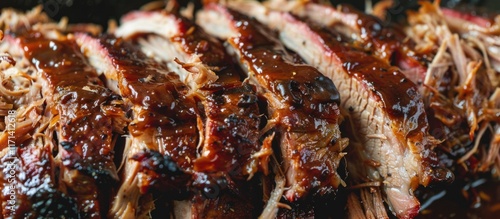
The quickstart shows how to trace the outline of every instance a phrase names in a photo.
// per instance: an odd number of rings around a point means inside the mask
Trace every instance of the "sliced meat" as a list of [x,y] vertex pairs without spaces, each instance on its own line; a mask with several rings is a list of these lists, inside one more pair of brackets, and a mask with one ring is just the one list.
[[[192,92],[197,92],[199,88],[210,84],[217,79],[215,73],[206,67],[208,59],[212,58],[216,60],[224,57],[224,53],[220,54],[215,53],[205,57],[199,57],[200,53],[205,53],[208,51],[213,50],[213,46],[209,45],[214,41],[208,37],[204,37],[203,40],[209,40],[198,45],[199,30],[191,26],[185,18],[166,12],[158,12],[160,11],[150,12],[138,11],[129,13],[122,18],[122,25],[117,29],[115,34],[120,37],[130,38],[138,34],[143,34],[154,33],[165,38],[151,36],[148,40],[139,38],[139,43],[141,44],[143,51],[161,61],[166,61],[170,68],[178,74],[181,80],[191,88]],[[175,61],[177,59],[186,64],[185,68],[180,68]],[[200,59],[205,60],[204,64]]]
[[[183,212],[175,218],[216,218],[223,214],[227,217],[252,218],[255,201],[248,191],[257,189],[256,180],[251,183],[242,182],[252,178],[260,169],[267,175],[268,161],[273,149],[261,146],[259,139],[260,114],[254,87],[246,83],[242,83],[242,72],[235,64],[220,42],[206,33],[192,22],[175,12],[159,11],[150,12],[138,11],[129,14],[123,17],[121,26],[117,29],[116,34],[136,40],[144,51],[156,58],[171,64],[175,72],[182,78],[198,77],[198,82],[193,82],[193,78],[188,85],[196,96],[201,97],[199,102],[203,107],[203,120],[204,128],[201,154],[194,162],[195,171],[209,174],[229,177],[231,186],[227,186],[227,181],[220,181],[223,185],[211,188],[205,186],[204,177],[198,177],[195,183],[202,187],[202,195],[198,194],[188,202],[174,202],[174,212]],[[229,191],[220,191],[222,187],[229,187]],[[212,75],[216,77],[215,81],[211,82]],[[182,76],[187,73],[192,76]],[[186,213],[183,209],[189,209]]]
[[424,49],[421,51],[414,51],[415,44],[401,29],[394,24],[387,25],[377,18],[371,15],[366,14],[349,5],[343,4],[337,6],[336,8],[328,5],[324,5],[312,2],[291,2],[285,3],[281,0],[275,0],[268,4],[271,8],[278,10],[286,10],[298,15],[323,26],[330,28],[340,33],[351,41],[354,46],[373,54],[387,63],[400,67],[405,76],[415,83],[422,83],[425,77],[427,71],[425,53],[431,52]]
[[441,8],[442,13],[444,16],[447,23],[451,25],[454,29],[464,33],[467,32],[472,33],[477,32],[484,33],[490,35],[498,35],[500,32],[500,26],[498,18],[498,14],[485,12],[484,9],[476,8],[472,10],[464,8],[459,9],[447,8]]
[[340,160],[343,156],[342,151],[346,145],[346,140],[341,138],[338,126],[340,117],[338,107],[339,95],[333,83],[314,68],[304,64],[296,64],[286,55],[287,53],[273,35],[260,24],[237,12],[226,8],[220,5],[210,4],[198,13],[198,24],[211,34],[227,40],[227,49],[238,56],[241,65],[247,72],[247,80],[258,88],[258,93],[266,99],[268,104],[268,128],[277,132],[285,170],[289,189],[285,192],[288,200],[294,201],[308,194],[324,194],[334,191],[342,181],[336,171]]
[[[168,192],[172,195],[185,193],[191,176],[185,176],[193,171],[193,161],[197,158],[198,132],[197,126],[198,114],[196,104],[192,97],[186,96],[188,89],[179,79],[177,75],[169,71],[167,67],[149,58],[136,47],[120,38],[109,36],[104,36],[100,38],[95,38],[81,34],[76,36],[79,44],[84,52],[90,59],[93,65],[103,73],[108,81],[117,80],[111,84],[117,84],[119,93],[132,108],[132,121],[129,126],[129,145],[125,150],[124,180],[114,201],[110,216],[115,218],[130,217],[137,217],[147,215],[151,209],[141,209],[142,204],[138,202],[142,193],[157,191]],[[167,187],[164,185],[176,185]]]
[[26,59],[22,59],[19,51],[15,51],[16,46],[10,46],[8,42],[1,42],[0,51],[9,53],[8,59],[12,61],[0,63],[0,77],[2,82],[0,90],[0,116],[1,120],[0,149],[0,167],[2,171],[0,179],[1,189],[0,197],[2,210],[0,218],[54,218],[63,215],[74,218],[79,218],[79,212],[75,201],[58,188],[56,177],[57,164],[50,153],[54,147],[48,127],[51,118],[45,115],[42,96],[40,91],[41,85],[31,78],[28,73],[34,71]]
[[22,49],[24,55],[37,70],[36,78],[42,83],[42,95],[46,99],[48,111],[54,116],[55,129],[57,133],[58,147],[59,152],[56,158],[60,162],[61,173],[60,178],[67,188],[69,194],[75,198],[82,216],[88,218],[101,218],[102,214],[100,200],[105,200],[109,197],[103,197],[99,191],[110,185],[118,180],[115,166],[113,162],[113,133],[122,132],[124,124],[125,114],[113,101],[120,99],[103,86],[96,73],[88,64],[79,50],[74,40],[55,33],[46,33],[49,35],[58,37],[51,39],[36,31],[29,31],[12,40],[12,45]]
[[[200,101],[204,109],[204,140],[201,155],[195,162],[195,170],[205,172],[222,172],[240,180],[252,176],[260,169],[267,169],[267,157],[271,154],[263,152],[258,154],[261,149],[258,140],[260,136],[259,131],[260,121],[256,95],[253,86],[241,82],[242,74],[241,70],[237,68],[221,43],[190,21],[174,12],[158,11],[150,12],[138,11],[126,15],[122,20],[122,25],[117,29],[116,34],[125,37],[142,36],[138,40],[143,50],[149,51],[154,57],[158,57],[163,61],[171,62],[177,57],[182,64],[189,69],[192,60],[200,59],[193,67],[198,74],[207,71],[206,75],[216,74],[217,80],[202,86],[198,83],[191,87],[202,100]],[[184,72],[176,71],[180,76]]]
[[[63,215],[72,218],[80,218],[81,214],[78,208],[76,201],[65,193],[59,188],[56,179],[55,170],[57,167],[51,155],[51,141],[44,134],[40,133],[34,137],[28,136],[38,131],[34,128],[42,124],[35,122],[35,127],[31,126],[33,121],[23,121],[23,126],[31,127],[30,133],[17,139],[26,139],[22,142],[16,142],[15,145],[26,145],[23,147],[18,147],[12,146],[4,150],[4,154],[1,159],[0,166],[3,170],[1,176],[0,181],[2,188],[2,192],[0,196],[3,208],[2,212],[3,218],[57,218]],[[28,119],[37,116],[35,112],[30,112]],[[15,132],[18,130],[6,130],[6,132],[10,131]],[[22,110],[15,113],[22,113]],[[35,111],[43,107],[38,107]]]
[[312,24],[308,24],[285,12],[268,11],[262,6],[255,3],[239,4],[234,3],[230,5],[252,15],[270,27],[279,31],[281,39],[285,45],[302,56],[306,61],[319,69],[332,79],[340,90],[341,105],[349,114],[356,142],[351,144],[353,153],[348,156],[348,168],[356,183],[363,183],[367,181],[382,182],[384,190],[392,210],[399,218],[411,218],[417,215],[419,208],[419,202],[412,192],[417,188],[418,184],[426,186],[432,181],[448,180],[451,173],[437,167],[437,159],[432,151],[438,142],[428,132],[429,128],[421,97],[415,84],[408,80],[398,69],[362,52],[357,51],[345,46],[327,31]]

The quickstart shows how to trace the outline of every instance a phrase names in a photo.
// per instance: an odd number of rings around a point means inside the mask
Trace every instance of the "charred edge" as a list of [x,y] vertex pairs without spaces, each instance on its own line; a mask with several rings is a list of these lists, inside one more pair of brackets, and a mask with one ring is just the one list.
[[54,189],[40,188],[36,193],[31,199],[33,203],[32,205],[34,212],[24,215],[26,219],[27,218],[59,218],[63,215],[67,218],[73,218],[77,219],[82,218],[82,216],[78,209],[76,201],[71,198],[67,196],[63,193]]
[[147,150],[149,151],[138,152],[130,158],[140,163],[139,171],[148,175],[149,185],[145,185],[145,188],[140,188],[143,193],[147,192],[151,190],[155,190],[172,194],[172,197],[176,199],[182,199],[187,197],[189,193],[188,188],[192,180],[192,175],[187,173],[179,167],[177,163],[168,155],[163,155],[156,151]]

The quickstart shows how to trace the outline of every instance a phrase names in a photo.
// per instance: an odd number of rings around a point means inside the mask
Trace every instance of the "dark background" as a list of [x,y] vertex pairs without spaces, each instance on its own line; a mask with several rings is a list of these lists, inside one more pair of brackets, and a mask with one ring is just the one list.
[[[71,23],[88,22],[100,24],[105,27],[109,19],[114,19],[119,20],[120,16],[127,12],[138,8],[146,3],[153,1],[151,0],[0,0],[0,8],[13,7],[18,9],[27,10],[37,5],[43,5],[44,10],[53,20],[58,20],[64,16],[68,17]],[[441,0],[443,6],[452,7],[458,4],[482,6],[491,10],[500,10],[500,3],[496,0]],[[403,16],[404,9],[417,6],[417,0],[396,0],[397,10],[391,10],[395,13],[393,17]],[[342,3],[349,3],[363,10],[365,0],[331,0],[333,4]],[[182,4],[186,4],[189,2],[195,2],[199,6],[200,0],[177,0]],[[373,3],[378,2],[378,0],[372,0]]]

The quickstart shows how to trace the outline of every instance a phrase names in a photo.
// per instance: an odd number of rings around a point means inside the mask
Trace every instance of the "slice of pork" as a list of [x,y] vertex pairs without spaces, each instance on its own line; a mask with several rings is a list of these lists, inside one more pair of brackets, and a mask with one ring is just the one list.
[[184,197],[190,181],[192,177],[193,163],[197,156],[198,134],[198,113],[195,100],[187,94],[189,89],[182,83],[177,75],[169,71],[167,67],[149,58],[137,47],[122,39],[111,36],[103,36],[99,38],[94,38],[84,34],[77,34],[76,38],[83,51],[90,59],[92,64],[110,81],[118,86],[117,90],[132,110],[132,121],[128,127],[130,135],[124,157],[124,179],[110,211],[110,216],[117,218],[133,218],[148,215],[152,209],[144,208],[148,204],[138,202],[143,194],[159,191],[176,198]]
[[306,61],[319,69],[326,75],[331,78],[339,89],[342,101],[341,105],[349,114],[356,142],[350,145],[357,148],[352,150],[353,154],[348,156],[348,167],[356,183],[362,183],[368,181],[381,182],[390,205],[395,214],[401,218],[413,218],[419,211],[419,200],[412,194],[419,184],[426,186],[433,180],[447,180],[450,176],[448,172],[437,167],[436,158],[431,149],[438,143],[428,132],[428,124],[421,97],[415,84],[406,78],[398,69],[362,52],[357,51],[343,45],[329,32],[312,24],[301,21],[294,16],[285,12],[270,11],[256,3],[246,3],[230,3],[231,6],[256,18],[270,27],[279,31],[281,39],[286,46],[301,55]]
[[[266,156],[257,156],[261,148],[258,140],[260,136],[259,127],[259,110],[257,104],[257,97],[252,86],[241,81],[241,71],[226,52],[224,46],[216,39],[206,33],[191,21],[174,12],[160,11],[147,12],[138,10],[123,17],[121,26],[117,29],[116,34],[125,38],[131,38],[138,41],[142,49],[154,57],[166,62],[172,62],[176,59],[185,67],[193,70],[187,74],[206,74],[205,78],[218,78],[217,80],[200,83],[188,83],[191,89],[199,98],[204,110],[204,140],[202,148],[201,157],[195,161],[195,167],[197,171],[210,172],[222,171],[224,173],[240,179],[251,177],[260,169],[267,169],[267,163],[258,160],[266,161]],[[175,72],[181,77],[186,72],[178,71],[180,65],[173,62]],[[137,39],[133,36],[141,36]],[[196,64],[191,62],[197,60]]]
[[342,181],[337,173],[337,167],[343,155],[342,151],[346,144],[346,140],[342,139],[338,127],[340,117],[337,105],[339,101],[338,93],[333,83],[314,68],[307,65],[294,63],[274,36],[260,24],[237,12],[215,4],[207,4],[205,9],[199,12],[197,23],[210,33],[220,38],[227,40],[227,50],[236,55],[241,65],[247,73],[247,80],[258,88],[258,93],[266,99],[268,104],[268,128],[276,131],[283,160],[283,169],[286,173],[287,183],[286,198],[291,201],[295,201],[309,194],[326,194],[335,190]]
[[51,153],[54,146],[49,124],[52,118],[44,108],[44,100],[41,95],[41,85],[31,74],[37,71],[22,54],[18,47],[10,45],[10,42],[5,41],[0,43],[0,51],[6,59],[0,60],[0,79],[2,83],[0,87],[0,167],[2,171],[0,179],[2,190],[0,194],[1,205],[4,206],[0,218],[20,218],[29,217],[48,218],[63,215],[74,218],[79,218],[79,212],[75,200],[58,187],[57,174],[58,164]]
[[288,11],[300,16],[308,19],[316,23],[334,30],[352,41],[352,45],[368,52],[372,53],[377,57],[387,63],[400,67],[404,75],[415,83],[422,83],[427,72],[425,54],[430,51],[418,51],[414,50],[415,44],[405,33],[403,30],[394,24],[388,24],[371,15],[366,14],[351,6],[346,4],[340,4],[336,7],[328,5],[307,1],[295,1],[271,0],[268,4],[269,7],[281,11]]
[[125,114],[114,101],[119,101],[120,98],[104,87],[97,74],[89,65],[73,39],[64,35],[57,31],[28,31],[18,35],[12,34],[12,45],[19,48],[37,71],[34,77],[42,83],[42,95],[47,102],[47,107],[54,118],[52,122],[55,126],[58,143],[58,154],[56,158],[60,161],[61,174],[59,178],[76,200],[82,216],[90,218],[101,218],[105,207],[101,208],[100,202],[108,199],[104,193],[98,192],[117,181],[118,177],[113,160],[114,134],[123,132],[125,121]]
[[[230,191],[220,191],[222,188],[214,188],[206,196],[197,195],[188,202],[174,202],[174,212],[184,212],[180,214],[176,214],[176,218],[209,217],[215,217],[218,210],[224,211],[229,206],[235,209],[238,218],[244,218],[252,217],[251,209],[255,209],[252,200],[253,195],[240,194],[244,191],[248,191],[252,187],[259,187],[254,179],[249,186],[245,181],[251,178],[260,171],[267,174],[269,156],[273,153],[270,147],[261,147],[259,140],[260,114],[254,87],[246,83],[242,83],[241,71],[226,52],[224,46],[215,38],[209,35],[191,21],[183,17],[174,11],[168,12],[164,10],[148,12],[142,11],[132,12],[124,16],[120,26],[116,31],[117,35],[136,41],[146,53],[162,61],[169,63],[173,70],[182,78],[186,78],[193,94],[200,98],[199,103],[202,107],[203,125],[202,144],[200,156],[194,162],[195,171],[213,175],[227,176],[231,182],[221,182],[225,184],[231,183]],[[238,199],[247,200],[243,202],[233,202]],[[191,209],[186,212],[177,208]],[[194,182],[198,184],[204,182]]]

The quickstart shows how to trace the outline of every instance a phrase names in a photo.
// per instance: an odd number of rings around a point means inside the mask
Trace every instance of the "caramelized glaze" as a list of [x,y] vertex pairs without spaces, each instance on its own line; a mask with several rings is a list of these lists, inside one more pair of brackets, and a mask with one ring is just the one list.
[[298,108],[302,108],[308,113],[314,113],[318,116],[336,115],[328,112],[331,108],[326,105],[336,103],[340,103],[340,96],[332,81],[324,76],[316,69],[308,65],[292,63],[292,58],[287,57],[287,52],[280,45],[274,36],[266,34],[269,30],[264,30],[262,25],[259,25],[242,15],[229,9],[235,26],[239,33],[239,37],[234,39],[235,43],[242,52],[243,58],[250,64],[249,68],[257,74],[255,75],[270,91],[279,95],[286,103]]
[[111,176],[116,179],[115,167],[112,161],[112,120],[101,111],[101,107],[116,97],[108,89],[104,88],[96,73],[88,64],[79,50],[75,42],[71,40],[52,40],[44,38],[41,33],[31,32],[25,36],[18,38],[20,44],[23,48],[26,56],[41,73],[53,95],[49,97],[52,101],[51,105],[59,111],[60,118],[59,125],[60,145],[65,152],[62,158],[64,165],[87,173],[98,179],[102,174]]
[[86,218],[100,218],[100,207],[98,199],[98,185],[104,185],[114,182],[118,179],[115,166],[113,162],[113,117],[107,114],[106,107],[112,107],[110,102],[119,98],[103,86],[96,73],[89,65],[80,51],[75,41],[67,38],[54,40],[46,38],[39,32],[28,32],[15,39],[24,51],[25,57],[36,67],[47,86],[44,90],[44,97],[48,99],[48,106],[55,110],[59,117],[57,129],[61,162],[63,166],[64,180],[69,188],[75,192],[81,210]]
[[192,170],[192,162],[196,157],[196,147],[198,139],[196,104],[193,99],[186,96],[187,88],[175,74],[169,72],[165,66],[155,62],[129,43],[111,36],[102,36],[100,40],[101,45],[106,49],[118,74],[118,79],[121,95],[138,108],[134,115],[135,119],[129,126],[129,132],[136,137],[144,135],[150,138],[145,142],[148,148],[154,151],[164,151],[163,155],[168,155],[184,170]]
[[339,135],[337,125],[339,117],[338,103],[340,102],[339,94],[332,81],[310,66],[296,62],[301,60],[294,59],[282,46],[274,35],[260,24],[231,9],[219,9],[224,11],[238,35],[228,40],[231,45],[237,52],[241,61],[248,69],[248,77],[259,87],[260,93],[268,100],[269,108],[269,119],[275,123],[277,132],[281,133],[280,141],[287,177],[287,185],[291,187],[287,192],[286,196],[288,200],[293,201],[300,199],[309,193],[316,194],[323,194],[331,192],[339,185],[338,176],[336,172],[339,158],[338,154],[342,147],[338,145]]
[[[57,183],[55,180],[55,172],[54,163],[49,151],[49,147],[45,148],[40,145],[35,145],[32,141],[22,142],[25,146],[17,150],[17,156],[3,156],[0,161],[0,166],[2,170],[2,177],[0,177],[0,185],[2,185],[2,202],[8,204],[2,210],[2,214],[4,218],[55,218],[61,215],[64,215],[70,218],[79,218],[79,212],[75,200],[69,197],[57,188]],[[16,174],[11,174],[13,169]],[[12,196],[11,191],[16,193]],[[10,203],[14,200],[15,204]]]
[[205,113],[205,144],[200,158],[195,161],[195,169],[198,171],[214,173],[220,171],[237,179],[244,179],[254,174],[260,169],[266,169],[267,163],[262,163],[256,158],[252,156],[260,150],[259,135],[260,115],[254,86],[241,83],[242,71],[236,67],[232,59],[226,52],[222,44],[217,40],[206,33],[199,27],[195,25],[190,21],[178,15],[174,15],[176,20],[179,34],[170,40],[180,46],[184,53],[191,55],[199,55],[203,64],[213,69],[217,76],[218,80],[201,89],[206,96],[202,102]]
[[[330,33],[331,30],[326,30],[315,25],[309,23],[309,27],[318,35],[329,53],[334,54],[338,58],[346,72],[364,83],[367,88],[375,94],[377,99],[381,100],[384,108],[391,120],[401,124],[391,128],[403,132],[401,136],[396,136],[403,142],[412,141],[417,142],[415,146],[422,147],[418,150],[422,159],[421,162],[423,165],[424,173],[430,173],[430,181],[447,182],[453,180],[453,175],[448,170],[440,168],[436,155],[431,150],[432,144],[423,138],[425,133],[428,133],[429,129],[426,112],[417,86],[403,75],[397,67],[391,66],[370,55],[355,50],[337,41],[335,36]],[[416,150],[413,148],[409,148],[411,151]]]
[[348,14],[356,15],[356,26],[357,25],[361,42],[355,42],[353,45],[362,44],[358,46],[365,50],[373,53],[378,58],[383,60],[392,65],[397,66],[404,70],[411,69],[417,69],[417,76],[412,76],[408,78],[418,78],[418,81],[413,82],[422,82],[425,76],[427,69],[425,63],[430,62],[427,58],[426,54],[420,54],[413,50],[415,47],[415,42],[408,38],[404,32],[394,24],[385,24],[377,18],[371,15],[366,14],[348,5],[339,5],[340,12]]

